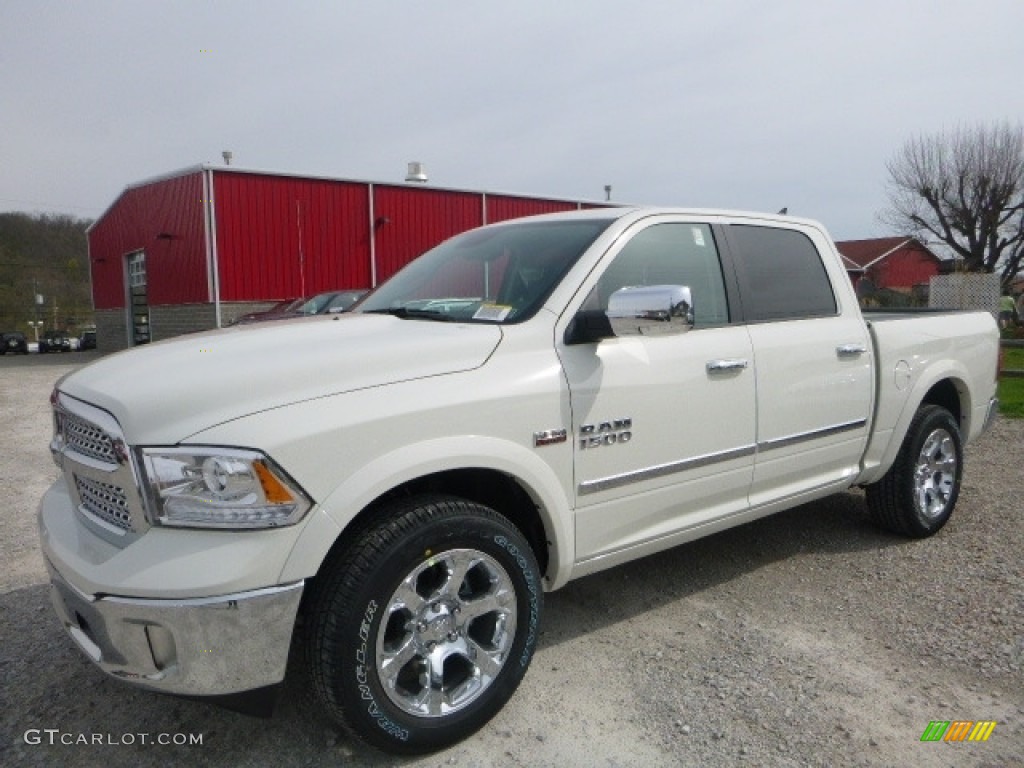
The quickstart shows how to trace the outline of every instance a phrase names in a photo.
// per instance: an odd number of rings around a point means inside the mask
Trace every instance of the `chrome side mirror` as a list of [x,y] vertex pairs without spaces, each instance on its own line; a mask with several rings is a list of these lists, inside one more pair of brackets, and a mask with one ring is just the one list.
[[615,336],[658,335],[680,334],[688,331],[694,326],[694,312],[691,290],[688,286],[668,285],[625,287],[614,292],[609,299],[607,316]]

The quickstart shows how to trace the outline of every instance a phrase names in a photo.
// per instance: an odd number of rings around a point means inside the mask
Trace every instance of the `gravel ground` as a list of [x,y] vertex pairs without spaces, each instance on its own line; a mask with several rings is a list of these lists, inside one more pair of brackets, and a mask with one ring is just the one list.
[[[0,532],[0,765],[159,766],[174,764],[205,766],[676,766],[1019,766],[1024,764],[1024,521],[1020,499],[1024,421],[1003,421],[968,451],[965,482],[957,512],[939,536],[913,542],[878,532],[866,522],[863,495],[853,492],[815,503],[584,579],[548,596],[539,649],[525,681],[509,705],[475,737],[447,751],[415,760],[393,759],[354,745],[316,710],[301,663],[292,662],[285,694],[273,719],[256,720],[202,704],[140,692],[103,677],[63,636],[52,613],[34,524],[37,500],[57,473],[46,451],[50,430],[47,396],[57,378],[95,354],[0,359],[0,480],[9,500]],[[998,724],[986,743],[920,743],[922,733],[931,720],[995,720]],[[160,733],[201,739],[202,743],[182,746],[150,744]]]

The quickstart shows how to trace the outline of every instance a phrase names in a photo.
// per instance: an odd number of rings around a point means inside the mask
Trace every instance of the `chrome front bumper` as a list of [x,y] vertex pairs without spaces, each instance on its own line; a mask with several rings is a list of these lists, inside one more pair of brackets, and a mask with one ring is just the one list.
[[69,584],[47,560],[51,581],[51,598],[62,625],[86,655],[105,672],[117,678],[161,692],[190,696],[222,696],[272,686],[283,681],[290,643],[304,582],[217,597],[186,599],[148,599],[85,595]]

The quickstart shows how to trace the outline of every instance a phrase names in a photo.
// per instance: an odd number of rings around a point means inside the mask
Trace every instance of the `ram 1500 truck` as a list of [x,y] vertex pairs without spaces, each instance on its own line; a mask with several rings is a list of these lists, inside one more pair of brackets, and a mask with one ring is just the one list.
[[67,632],[102,671],[151,689],[264,710],[284,677],[290,644],[301,641],[318,698],[327,712],[359,738],[393,753],[417,753],[445,747],[479,728],[503,706],[525,674],[537,642],[544,594],[569,580],[856,486],[865,486],[868,514],[896,533],[920,538],[938,532],[953,511],[961,481],[964,443],[980,435],[994,414],[998,340],[994,319],[984,312],[863,317],[831,239],[818,223],[786,217],[722,212],[615,208],[530,218],[493,225],[459,235],[421,256],[346,314],[193,335],[107,357],[59,381],[52,396],[55,430],[51,451],[62,473],[40,502],[39,525],[56,610]]

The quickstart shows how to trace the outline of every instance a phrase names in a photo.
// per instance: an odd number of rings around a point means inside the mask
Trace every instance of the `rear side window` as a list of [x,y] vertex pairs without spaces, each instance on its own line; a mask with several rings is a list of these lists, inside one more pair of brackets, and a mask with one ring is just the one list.
[[751,322],[805,318],[835,315],[837,311],[836,301],[820,255],[810,239],[801,232],[787,229],[745,225],[732,225],[729,229],[729,239],[738,251],[743,292],[743,302],[747,320]]

